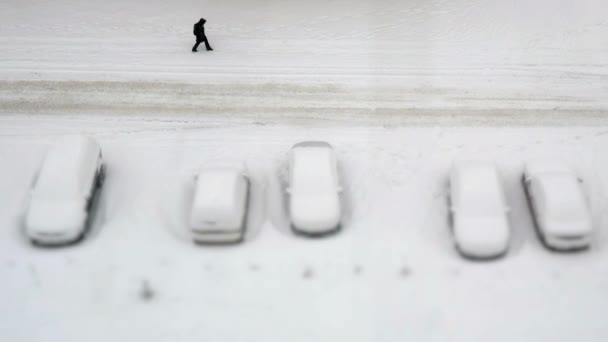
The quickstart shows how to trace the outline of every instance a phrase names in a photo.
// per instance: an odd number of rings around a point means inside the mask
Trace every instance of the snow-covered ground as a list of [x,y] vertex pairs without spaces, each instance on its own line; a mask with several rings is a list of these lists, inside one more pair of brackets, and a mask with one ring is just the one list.
[[[606,341],[608,332],[603,314],[608,306],[608,220],[608,35],[605,0],[561,1],[399,0],[227,1],[76,1],[4,0],[0,12],[0,235],[0,334],[2,341],[385,341],[572,341]],[[102,145],[108,173],[92,233],[81,245],[53,250],[30,247],[19,228],[28,188],[48,144],[68,132],[92,134]],[[445,184],[450,163],[459,158],[495,159],[503,175],[514,234],[509,254],[499,262],[479,263],[462,260],[454,250],[448,229]],[[552,156],[566,160],[584,176],[598,231],[591,250],[575,254],[555,254],[544,250],[536,238],[519,180],[525,160]],[[314,241],[291,235],[286,228],[280,189],[286,155],[293,143],[310,139],[331,141],[339,156],[345,181],[347,217],[343,232],[335,236]],[[193,245],[183,237],[184,187],[200,164],[224,159],[245,161],[255,183],[253,228],[243,245],[213,248]],[[206,30],[215,51],[192,54],[192,25],[201,15],[208,20]]]
[[[12,341],[203,340],[387,341],[404,340],[566,340],[603,341],[608,334],[603,313],[608,303],[606,292],[608,240],[606,233],[608,177],[608,128],[488,128],[377,128],[310,125],[306,128],[279,124],[218,126],[216,122],[199,119],[190,121],[140,120],[111,117],[39,117],[7,116],[0,120],[0,155],[2,159],[0,237],[2,324],[0,333]],[[48,143],[60,135],[79,132],[90,133],[100,140],[107,165],[107,177],[93,234],[79,246],[50,250],[34,248],[25,241],[18,224],[28,186]],[[247,162],[263,197],[267,220],[244,244],[232,247],[206,247],[193,245],[175,233],[183,228],[175,226],[179,187],[201,163],[226,157]],[[509,254],[500,261],[479,264],[461,259],[452,246],[448,227],[445,183],[451,160],[470,157],[495,160],[501,169],[512,214],[513,239]],[[343,232],[333,237],[313,241],[292,235],[280,224],[276,184],[291,144],[306,139],[327,139],[335,145],[346,182],[348,217]],[[573,164],[585,179],[599,230],[592,249],[584,253],[561,255],[544,250],[535,236],[520,181],[524,161],[539,157],[559,157]]]
[[[168,112],[226,114],[241,112],[258,115],[266,114],[299,116],[313,114],[341,118],[355,115],[369,120],[369,114],[414,118],[444,115],[445,108],[472,112],[493,109],[501,112],[496,118],[521,117],[528,121],[546,120],[552,123],[580,111],[582,119],[597,115],[608,106],[608,36],[607,3],[602,0],[585,0],[573,2],[535,1],[432,0],[428,1],[371,0],[255,1],[174,1],[110,0],[101,2],[20,0],[5,0],[0,15],[0,110],[12,112],[74,111],[78,112],[113,111],[164,114]],[[194,54],[189,51],[193,43],[192,25],[200,15],[207,19],[207,33],[215,51]]]

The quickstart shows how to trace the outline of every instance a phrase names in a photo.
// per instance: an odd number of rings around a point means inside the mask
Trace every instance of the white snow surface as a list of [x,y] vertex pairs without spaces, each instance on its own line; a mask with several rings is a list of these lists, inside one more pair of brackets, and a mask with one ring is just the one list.
[[75,135],[73,136],[67,136],[59,140],[49,148],[41,164],[34,190],[34,195],[41,199],[54,200],[69,200],[84,201],[91,190],[91,185],[97,169],[100,150],[99,144],[89,137]]
[[453,234],[455,243],[460,251],[469,257],[490,258],[504,253],[508,249],[511,228],[508,219],[508,208],[505,203],[504,194],[502,183],[495,167],[492,163],[476,161],[460,161],[453,166],[450,174],[449,195],[450,210],[452,215],[451,230]]
[[[5,341],[403,341],[607,341],[608,333],[604,312],[608,306],[608,237],[606,230],[608,175],[608,2],[601,0],[562,1],[392,0],[143,1],[5,0],[0,7],[0,280],[0,340]],[[22,227],[25,200],[29,186],[49,144],[65,134],[90,134],[100,142],[108,171],[91,233],[80,245],[58,249],[37,249],[27,243]],[[446,185],[450,165],[454,159],[494,160],[503,177],[513,232],[509,253],[504,259],[489,263],[466,262],[455,251],[447,223]],[[584,180],[596,226],[592,248],[582,254],[556,254],[544,250],[536,237],[520,180],[526,160],[558,158],[571,164]],[[334,146],[343,172],[345,228],[336,236],[315,240],[296,237],[290,232],[283,193],[289,149],[298,141],[325,140]],[[193,245],[186,229],[195,175],[205,164],[229,159],[245,163],[251,182],[251,205],[245,242],[239,246],[207,247]],[[206,32],[215,51],[192,54],[192,26],[200,16],[207,18]]]
[[[2,159],[0,209],[0,300],[2,307],[0,334],[12,341],[95,341],[143,339],[153,341],[197,340],[392,341],[408,339],[465,341],[476,340],[511,341],[518,339],[566,341],[570,340],[603,341],[608,335],[603,313],[608,304],[606,289],[608,242],[605,226],[608,204],[605,194],[608,189],[608,127],[551,128],[543,127],[398,128],[329,126],[322,124],[303,127],[268,123],[264,126],[249,124],[222,126],[209,119],[167,121],[108,116],[75,117],[65,116],[12,115],[0,117],[0,155]],[[35,248],[26,243],[19,226],[23,199],[36,168],[48,144],[62,135],[78,132],[90,133],[101,143],[107,167],[107,176],[92,234],[79,246],[51,250]],[[252,174],[258,173],[256,184],[268,183],[268,194],[262,202],[268,203],[267,219],[241,246],[212,248],[197,246],[176,235],[173,217],[179,208],[168,194],[205,161],[221,159],[221,155],[243,160]],[[509,254],[500,261],[477,264],[460,258],[453,247],[447,221],[446,184],[451,160],[471,157],[495,161],[502,173],[514,231]],[[284,169],[290,147],[302,140],[325,140],[332,143],[343,167],[349,218],[340,234],[316,241],[293,236],[279,224],[275,183]],[[543,157],[560,158],[575,166],[584,179],[598,228],[592,249],[583,253],[561,255],[544,250],[535,235],[520,180],[525,161]]]
[[[243,173],[237,169],[210,169],[201,171],[196,181],[195,191],[190,218],[190,227],[202,230],[208,229],[213,230],[221,230],[234,231],[242,228],[247,209],[247,180],[243,177]],[[213,221],[212,225],[205,223],[207,221]]]
[[490,163],[482,161],[458,161],[451,169],[450,188],[453,190],[452,205],[456,210],[462,210],[466,216],[467,211],[473,215],[478,214],[483,216],[484,213],[492,215],[498,214],[503,215],[507,207],[505,206],[501,180],[494,165]]
[[[164,115],[168,113],[263,116],[270,115],[299,119],[309,117],[348,122],[358,121],[393,124],[397,122],[520,122],[560,124],[577,112],[577,122],[597,122],[608,106],[608,19],[608,2],[601,0],[561,1],[542,0],[532,1],[435,0],[423,1],[374,0],[250,1],[135,0],[79,1],[5,0],[0,15],[0,112],[66,112],[84,113],[105,111]],[[201,16],[207,19],[206,31],[215,51],[191,53],[193,24]]]
[[289,164],[289,184],[287,185],[289,206],[289,217],[294,229],[307,234],[322,234],[334,231],[341,225],[342,213],[340,182],[338,175],[338,165],[333,148],[325,142],[304,142],[295,146],[291,149]]

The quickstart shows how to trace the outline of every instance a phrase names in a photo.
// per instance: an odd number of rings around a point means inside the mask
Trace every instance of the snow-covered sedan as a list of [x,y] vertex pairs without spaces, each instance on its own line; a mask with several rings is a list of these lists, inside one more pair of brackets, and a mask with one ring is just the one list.
[[195,193],[189,220],[191,233],[195,242],[205,244],[216,244],[237,243],[242,241],[245,233],[248,209],[249,190],[250,186],[248,178],[242,169],[231,167],[216,167],[204,169],[200,172],[196,180]]
[[493,163],[478,161],[462,161],[454,164],[450,172],[449,183],[450,219],[456,247],[460,254],[467,258],[478,259],[488,259],[502,256],[507,252],[510,239],[510,229],[508,217],[509,210],[506,203],[500,177]]
[[104,169],[100,145],[93,138],[85,136],[69,136],[62,138],[53,145],[47,153],[32,186],[27,211],[25,217],[25,231],[30,240],[36,245],[63,245],[76,242],[83,237],[88,227],[94,200],[102,185],[104,177]]
[[340,229],[342,212],[340,198],[341,190],[335,153],[331,145],[325,142],[309,141],[311,142],[302,142],[294,145],[290,153],[289,162],[289,183],[286,190],[289,196],[289,209],[291,228],[295,233],[310,236],[321,236],[336,232]]
[[526,165],[522,181],[531,209],[535,225],[540,238],[544,245],[550,249],[563,251],[584,249],[590,246],[593,227],[591,213],[582,186],[582,182],[568,165],[554,161],[534,161]]

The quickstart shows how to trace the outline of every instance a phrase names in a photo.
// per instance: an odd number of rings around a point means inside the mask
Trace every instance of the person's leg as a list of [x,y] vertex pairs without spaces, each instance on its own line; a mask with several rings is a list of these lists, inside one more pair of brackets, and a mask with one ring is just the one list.
[[204,38],[205,46],[207,51],[213,51],[212,47],[210,45],[206,36]]
[[213,51],[212,47],[209,45],[208,40],[205,40],[205,44],[207,52],[208,51]]
[[199,45],[201,42],[201,40],[197,38],[196,42],[192,49],[192,52],[197,52],[197,49]]

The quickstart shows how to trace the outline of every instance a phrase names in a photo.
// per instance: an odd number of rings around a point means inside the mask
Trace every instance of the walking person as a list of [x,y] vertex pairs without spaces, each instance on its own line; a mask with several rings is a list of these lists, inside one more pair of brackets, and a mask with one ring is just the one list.
[[196,37],[196,42],[192,49],[192,52],[197,52],[197,49],[200,43],[204,42],[207,51],[213,51],[212,47],[211,47],[205,34],[204,25],[207,21],[203,18],[201,18],[198,22],[194,24],[193,32]]

